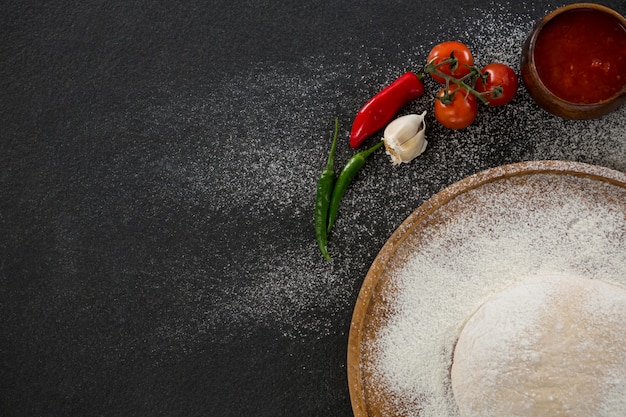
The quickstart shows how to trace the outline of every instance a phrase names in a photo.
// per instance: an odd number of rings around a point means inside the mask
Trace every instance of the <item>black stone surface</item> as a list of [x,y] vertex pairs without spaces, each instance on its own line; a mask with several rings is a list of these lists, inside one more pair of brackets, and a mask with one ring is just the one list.
[[[351,315],[361,282],[381,246],[405,218],[425,200],[454,181],[492,166],[531,159],[570,159],[626,170],[624,108],[597,122],[570,122],[551,117],[534,105],[523,88],[508,109],[483,109],[475,124],[463,132],[446,131],[428,114],[429,149],[409,166],[392,167],[382,153],[373,157],[348,193],[329,246],[334,260],[329,264],[318,253],[311,225],[315,185],[329,148],[333,117],[341,120],[343,138],[337,151],[338,167],[353,153],[346,140],[354,113],[373,94],[405,70],[419,71],[432,44],[456,38],[469,44],[484,61],[501,58],[516,67],[523,37],[537,19],[563,3],[542,1],[287,1],[78,1],[3,1],[0,13],[0,416],[351,416],[345,361]],[[402,112],[429,110],[436,86],[427,82],[428,93]],[[623,0],[606,0],[604,4],[626,14]]]

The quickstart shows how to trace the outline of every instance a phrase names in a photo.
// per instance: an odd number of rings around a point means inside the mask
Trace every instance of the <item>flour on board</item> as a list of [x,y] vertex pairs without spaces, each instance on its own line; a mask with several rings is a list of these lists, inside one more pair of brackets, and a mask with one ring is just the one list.
[[[407,260],[393,275],[394,294],[387,294],[391,308],[389,322],[380,330],[368,350],[372,356],[365,363],[367,371],[372,373],[375,383],[388,388],[398,402],[396,406],[407,416],[434,417],[453,417],[458,415],[450,387],[449,372],[453,347],[463,324],[478,307],[496,293],[525,278],[562,274],[626,285],[626,222],[623,203],[626,199],[626,190],[606,184],[596,186],[594,180],[567,176],[555,181],[548,176],[539,175],[510,187],[509,181],[491,183],[458,196],[442,208],[444,226],[435,230],[420,230],[424,235]],[[605,204],[596,204],[606,187],[613,189],[616,198]],[[413,406],[416,402],[422,406],[421,414]]]

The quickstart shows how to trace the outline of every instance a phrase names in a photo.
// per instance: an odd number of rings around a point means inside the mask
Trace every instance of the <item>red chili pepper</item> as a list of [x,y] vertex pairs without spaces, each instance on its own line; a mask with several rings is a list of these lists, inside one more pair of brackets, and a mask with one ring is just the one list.
[[356,115],[351,131],[350,138],[350,146],[355,149],[361,146],[366,139],[381,129],[391,121],[401,108],[409,102],[421,96],[424,92],[424,83],[420,80],[424,77],[411,72],[406,72],[393,82],[378,93],[367,102]]

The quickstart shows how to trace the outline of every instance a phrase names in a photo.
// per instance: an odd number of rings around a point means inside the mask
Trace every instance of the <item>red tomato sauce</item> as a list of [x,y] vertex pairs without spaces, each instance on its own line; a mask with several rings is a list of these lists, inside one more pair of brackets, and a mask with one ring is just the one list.
[[565,11],[548,22],[537,37],[534,55],[535,63],[539,76],[546,87],[557,96],[567,101],[586,104],[597,103],[607,99],[620,91],[626,83],[626,28],[613,16],[591,9]]

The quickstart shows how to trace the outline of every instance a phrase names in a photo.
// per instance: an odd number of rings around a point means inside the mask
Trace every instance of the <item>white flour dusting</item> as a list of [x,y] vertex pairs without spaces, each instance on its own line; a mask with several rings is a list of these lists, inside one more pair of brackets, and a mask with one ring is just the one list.
[[[280,66],[259,68],[254,74],[243,74],[226,81],[221,88],[232,91],[228,111],[232,113],[232,131],[225,131],[213,146],[231,147],[235,153],[246,142],[246,152],[235,155],[241,163],[236,167],[226,161],[212,160],[208,172],[201,163],[192,173],[192,184],[201,194],[207,186],[220,189],[213,204],[216,210],[234,205],[250,206],[256,215],[269,207],[306,224],[312,213],[315,182],[328,151],[332,118],[339,113],[343,137],[347,135],[354,112],[374,89],[405,69],[421,70],[430,45],[420,45],[405,53],[409,60],[404,68],[374,67],[364,50],[347,51],[343,60],[359,62],[364,68],[358,70],[343,64],[335,64],[333,57],[312,57],[301,65],[307,74],[312,70],[316,77],[295,78],[282,72]],[[453,132],[438,128],[432,119],[427,124],[433,128],[426,134],[430,144],[426,153],[406,167],[394,170],[383,155],[374,156],[347,194],[339,216],[335,232],[330,238],[330,251],[336,255],[338,250],[358,261],[371,262],[376,252],[365,253],[358,240],[371,240],[372,225],[383,222],[380,242],[422,201],[415,199],[434,184],[449,183],[487,167],[481,165],[486,156],[501,153],[503,163],[535,158],[572,159],[595,163],[626,171],[626,131],[623,113],[617,112],[597,122],[566,122],[552,117],[537,108],[522,87],[514,103],[504,108],[482,111],[475,125],[465,131]],[[265,270],[252,272],[250,287],[239,288],[215,301],[220,307],[222,320],[275,322],[291,336],[299,337],[301,332],[325,335],[331,323],[323,322],[312,323],[300,318],[318,306],[322,294],[325,309],[344,313],[350,310],[352,285],[361,279],[324,263],[316,251],[312,230],[292,231],[312,236],[303,247],[296,247],[278,257],[268,256],[272,261]],[[532,25],[519,16],[503,15],[496,11],[471,25],[478,32],[462,36],[475,43],[476,59],[484,62],[496,60],[510,64],[517,70],[521,43]],[[411,105],[411,110],[422,110],[431,106],[431,95],[436,87],[427,82],[428,90],[424,97]],[[362,97],[347,95],[339,87],[349,79],[362,89]],[[341,166],[352,153],[347,147],[339,145],[336,164]],[[519,143],[502,140],[502,131],[519,131]],[[273,114],[265,100],[280,103],[283,113]],[[382,185],[390,197],[383,200],[379,190]],[[233,181],[220,181],[217,174],[233,177]],[[498,36],[504,26],[507,36]],[[260,170],[252,166],[268,167]]]
[[[463,131],[454,132],[438,127],[430,110],[437,86],[427,80],[427,94],[410,105],[406,112],[429,110],[428,150],[406,167],[393,168],[384,154],[374,155],[346,194],[328,247],[335,260],[331,265],[318,254],[313,231],[315,185],[329,149],[334,117],[339,116],[342,137],[346,139],[355,112],[371,95],[406,70],[421,71],[430,47],[417,32],[405,50],[391,58],[385,52],[365,45],[348,45],[341,55],[312,56],[299,62],[262,62],[236,73],[222,75],[218,82],[191,90],[163,91],[163,101],[141,109],[148,114],[123,114],[153,122],[155,132],[186,122],[186,130],[177,133],[176,144],[195,147],[195,153],[167,148],[168,160],[152,161],[159,170],[159,189],[153,191],[168,201],[180,202],[201,223],[200,212],[212,223],[213,235],[205,239],[219,240],[222,251],[207,250],[196,244],[196,252],[190,254],[189,269],[171,271],[171,283],[163,283],[181,290],[171,296],[179,298],[158,328],[155,338],[193,344],[220,329],[232,329],[232,338],[257,328],[277,329],[287,338],[319,338],[336,331],[338,321],[348,320],[356,290],[377,251],[401,221],[430,196],[452,182],[489,167],[487,161],[497,160],[505,163],[536,159],[570,159],[626,170],[626,125],[623,108],[597,122],[571,122],[557,119],[538,109],[522,87],[513,103],[500,109],[482,109],[474,125]],[[532,24],[529,16],[515,15],[497,5],[492,11],[480,11],[481,17],[463,25],[474,28],[472,33],[443,33],[440,42],[455,37],[470,44],[478,62],[503,61],[519,71],[519,55],[523,41]],[[341,166],[353,153],[345,141],[337,148],[336,165]],[[232,234],[246,233],[246,247],[230,247]],[[280,247],[269,235],[282,237],[286,244]]]
[[[397,402],[394,406],[405,416],[436,417],[453,417],[459,414],[450,391],[449,368],[452,358],[452,350],[461,327],[470,314],[493,294],[527,277],[562,274],[626,285],[626,213],[624,209],[626,190],[590,179],[567,176],[558,180],[544,175],[538,175],[526,181],[516,180],[492,183],[461,195],[441,208],[443,226],[418,230],[421,236],[418,246],[405,248],[412,256],[389,278],[395,284],[393,294],[388,294],[391,312],[389,322],[377,334],[375,341],[366,350],[372,356],[364,362],[365,369],[374,374],[372,384],[387,387]],[[614,198],[604,204],[598,204],[607,189],[611,189]],[[420,412],[413,404],[420,404],[424,409]]]

